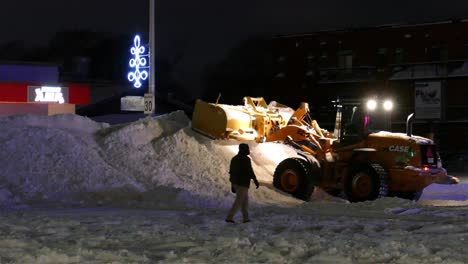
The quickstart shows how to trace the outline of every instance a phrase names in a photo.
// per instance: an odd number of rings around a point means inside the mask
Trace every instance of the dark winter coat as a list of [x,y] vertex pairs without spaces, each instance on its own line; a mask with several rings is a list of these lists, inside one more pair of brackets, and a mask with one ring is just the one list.
[[253,182],[258,182],[255,174],[252,168],[251,161],[248,155],[248,151],[247,153],[241,150],[240,150],[238,154],[232,158],[230,165],[230,182],[235,185],[239,185],[240,186],[249,188],[251,179],[255,181]]

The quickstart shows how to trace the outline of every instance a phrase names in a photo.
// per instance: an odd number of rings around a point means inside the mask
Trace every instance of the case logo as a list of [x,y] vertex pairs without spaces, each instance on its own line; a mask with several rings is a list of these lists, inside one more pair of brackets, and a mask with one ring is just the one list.
[[410,152],[410,148],[409,146],[405,146],[391,145],[393,146],[389,146],[388,149],[391,152],[406,152],[404,153]]

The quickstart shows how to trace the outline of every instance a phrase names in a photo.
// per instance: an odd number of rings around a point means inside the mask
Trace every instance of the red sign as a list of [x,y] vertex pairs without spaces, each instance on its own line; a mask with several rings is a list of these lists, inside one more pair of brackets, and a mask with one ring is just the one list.
[[[17,103],[28,103],[28,86],[34,85],[37,86],[42,86],[41,84],[21,83],[0,83],[0,102]],[[64,84],[61,86],[68,87],[68,103],[71,104],[81,105],[85,105],[89,104],[90,100],[90,95],[89,86],[85,84]]]

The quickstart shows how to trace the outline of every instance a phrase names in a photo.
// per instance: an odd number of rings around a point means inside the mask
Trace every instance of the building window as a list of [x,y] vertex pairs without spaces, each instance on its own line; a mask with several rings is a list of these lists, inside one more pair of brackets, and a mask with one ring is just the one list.
[[327,51],[322,51],[320,52],[319,65],[321,67],[328,67],[328,55]]
[[315,54],[311,52],[308,52],[307,54],[305,64],[306,62],[306,70],[315,69],[317,65]]
[[433,45],[431,48],[430,60],[433,61],[444,61],[448,59],[448,49],[446,44],[441,44],[439,45]]
[[431,51],[430,57],[430,61],[439,61],[440,59],[440,47],[436,45],[434,46],[432,46]]
[[314,61],[315,59],[315,54],[311,52],[307,54],[307,60],[310,61]]
[[321,80],[322,79],[323,80],[328,79],[328,71],[326,70],[322,70],[319,72],[319,76]]
[[286,59],[286,57],[284,56],[278,56],[277,58],[277,62],[280,63],[284,62]]
[[447,61],[449,59],[448,56],[448,46],[445,44],[441,46],[441,59],[445,61]]
[[275,77],[275,78],[279,79],[280,78],[285,78],[285,76],[286,76],[284,72],[280,72],[276,74]]
[[307,61],[306,64],[306,70],[315,70],[316,66],[316,63],[313,61]]
[[386,60],[387,58],[387,48],[379,48],[377,51],[377,66],[380,67],[385,66],[387,62]]
[[328,55],[326,51],[322,51],[321,54],[321,59],[327,59]]
[[468,59],[468,44],[467,42],[464,46],[464,58],[467,59]]
[[353,57],[352,50],[341,50],[343,51],[339,51],[337,55],[338,55],[338,67],[344,69],[351,69],[353,65]]
[[404,61],[404,50],[401,48],[396,48],[395,51],[395,64],[402,64]]

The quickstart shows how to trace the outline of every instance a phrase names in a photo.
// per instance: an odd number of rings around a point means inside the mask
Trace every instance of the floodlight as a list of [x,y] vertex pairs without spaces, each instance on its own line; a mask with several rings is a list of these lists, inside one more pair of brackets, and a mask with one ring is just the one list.
[[373,99],[371,99],[367,101],[367,109],[371,111],[375,110],[377,107],[377,102]]
[[391,111],[393,108],[393,102],[390,100],[385,100],[383,104],[383,106],[384,110],[389,111]]

